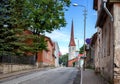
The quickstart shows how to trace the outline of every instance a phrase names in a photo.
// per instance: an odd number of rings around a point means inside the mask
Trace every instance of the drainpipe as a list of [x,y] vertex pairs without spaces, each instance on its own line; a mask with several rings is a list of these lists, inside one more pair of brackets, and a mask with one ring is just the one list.
[[107,0],[103,0],[103,7],[106,12],[111,19],[111,21],[113,21],[113,17],[111,13],[109,11],[106,6]]
[[[109,11],[106,6],[107,0],[103,0],[103,5],[104,9],[111,19],[112,22],[114,19],[112,15]],[[115,48],[114,41],[113,43],[113,77],[112,77],[114,80],[114,54],[115,50],[114,52]],[[113,30],[113,42],[114,40],[114,28]],[[114,83],[114,81],[111,82]],[[113,28],[113,23],[112,26]]]

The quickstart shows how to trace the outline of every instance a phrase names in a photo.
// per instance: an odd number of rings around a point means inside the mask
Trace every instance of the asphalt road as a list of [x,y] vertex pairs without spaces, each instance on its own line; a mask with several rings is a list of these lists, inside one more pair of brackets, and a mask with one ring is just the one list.
[[41,71],[25,75],[18,78],[13,79],[8,81],[6,81],[2,83],[0,83],[1,84],[73,84],[73,81],[76,76],[78,70],[75,68],[66,67],[63,67],[59,68],[52,69],[45,71]]

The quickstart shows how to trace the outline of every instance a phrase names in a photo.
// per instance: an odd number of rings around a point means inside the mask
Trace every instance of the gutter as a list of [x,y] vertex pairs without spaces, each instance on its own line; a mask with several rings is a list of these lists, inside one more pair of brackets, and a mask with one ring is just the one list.
[[111,21],[113,21],[113,17],[111,13],[109,11],[106,6],[107,0],[103,0],[103,7],[106,12],[111,19]]

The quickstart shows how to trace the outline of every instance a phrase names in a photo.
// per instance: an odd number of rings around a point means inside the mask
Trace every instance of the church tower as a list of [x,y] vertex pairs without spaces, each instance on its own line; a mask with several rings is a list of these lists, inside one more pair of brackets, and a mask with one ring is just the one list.
[[[68,55],[69,61],[75,58],[76,58],[76,45],[74,39],[74,31],[73,22],[72,20],[71,30],[71,34],[69,46],[69,57]],[[69,66],[69,63],[68,64]]]

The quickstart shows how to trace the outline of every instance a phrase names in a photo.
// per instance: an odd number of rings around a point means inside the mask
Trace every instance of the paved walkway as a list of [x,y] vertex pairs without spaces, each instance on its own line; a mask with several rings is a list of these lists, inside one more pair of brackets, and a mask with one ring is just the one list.
[[84,71],[83,72],[83,84],[109,84],[105,82],[103,78],[100,77],[100,75],[96,75],[93,70],[87,69]]
[[[83,71],[83,81],[82,84],[109,84],[104,81],[103,78],[100,77],[100,75],[96,75],[93,70],[90,69],[86,69],[85,71]],[[11,78],[12,75],[12,78],[16,78],[16,77],[19,77],[19,75],[22,75],[22,74],[25,75],[25,73],[28,74],[36,71],[39,71],[39,70],[45,70],[45,68],[33,69],[33,70],[25,70],[26,71],[14,72],[14,73],[9,73],[9,74],[0,74],[0,82],[5,81],[7,79],[8,80],[8,79],[10,80],[9,77]],[[75,80],[76,82],[72,84],[80,84],[79,80],[80,81],[80,72],[78,72],[77,80]],[[46,69],[50,69],[50,68],[46,68]],[[27,72],[27,73],[26,72]]]
[[43,71],[54,68],[52,67],[49,67],[45,68],[36,68],[27,70],[23,70],[16,72],[3,74],[0,74],[0,83],[4,81],[9,80],[20,77],[24,75],[25,75],[39,71]]

